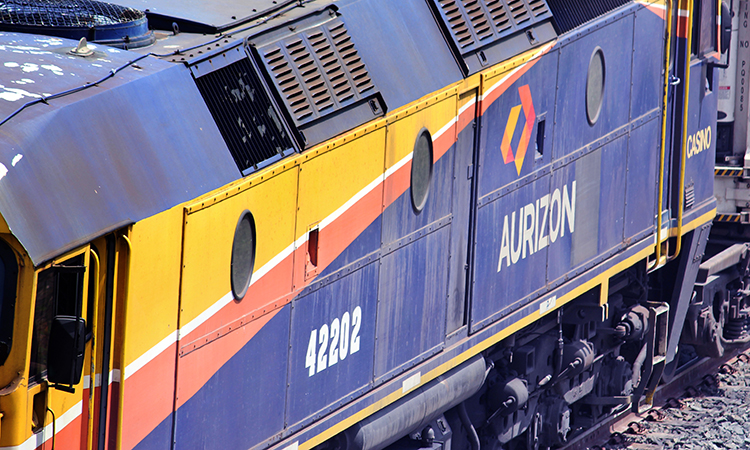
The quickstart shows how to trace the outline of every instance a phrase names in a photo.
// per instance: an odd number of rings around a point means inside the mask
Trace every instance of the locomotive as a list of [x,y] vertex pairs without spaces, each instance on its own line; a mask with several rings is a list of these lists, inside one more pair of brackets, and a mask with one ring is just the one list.
[[688,352],[712,357],[750,341],[746,282],[748,274],[745,152],[747,135],[745,0],[266,0],[210,2],[51,0],[0,1],[0,396],[0,448],[343,450],[418,449],[494,450],[558,448],[609,416],[650,408],[658,381],[674,377]]

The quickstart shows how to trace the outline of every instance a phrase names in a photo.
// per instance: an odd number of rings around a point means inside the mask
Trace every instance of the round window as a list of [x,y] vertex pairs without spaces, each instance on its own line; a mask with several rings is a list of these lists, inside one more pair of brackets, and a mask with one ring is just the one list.
[[423,128],[419,133],[416,141],[412,157],[411,178],[411,193],[412,205],[416,213],[421,212],[425,205],[428,197],[430,181],[432,176],[433,168],[433,152],[431,135],[427,129]]
[[233,294],[236,300],[242,300],[247,292],[252,276],[254,265],[256,246],[256,236],[254,219],[252,215],[249,211],[245,210],[241,215],[236,227],[232,246],[231,267],[231,285]]
[[602,107],[606,74],[604,57],[601,48],[597,47],[592,55],[589,63],[586,90],[586,111],[589,124],[594,125],[598,120]]

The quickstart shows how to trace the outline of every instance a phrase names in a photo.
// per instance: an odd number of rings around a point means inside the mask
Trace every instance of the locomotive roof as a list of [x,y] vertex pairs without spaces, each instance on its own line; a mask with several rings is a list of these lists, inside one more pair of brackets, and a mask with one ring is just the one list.
[[[106,232],[165,210],[238,178],[239,173],[188,71],[185,67],[153,58],[144,58],[94,87],[76,91],[80,86],[103,78],[140,55],[103,46],[95,46],[95,54],[87,58],[70,55],[68,51],[76,45],[75,41],[40,36],[0,33],[0,121],[11,118],[0,125],[0,211],[10,230],[20,241],[36,265]],[[75,90],[42,103],[40,97]]]
[[269,15],[275,12],[296,4],[307,3],[299,0],[214,0],[210,1],[198,0],[184,0],[177,2],[170,0],[119,0],[114,3],[148,12],[150,22],[160,20],[170,28],[172,22],[181,24],[194,31],[215,32],[235,27]]
[[[85,58],[68,53],[78,44],[75,40],[27,34],[0,33],[0,169],[0,214],[36,265],[121,226],[135,222],[195,198],[238,179],[243,174],[197,87],[198,78],[222,67],[213,67],[211,58],[240,50],[245,42],[259,64],[263,64],[272,47],[316,26],[342,26],[365,65],[350,70],[363,70],[370,82],[366,96],[326,117],[320,114],[309,123],[294,117],[309,147],[363,123],[360,119],[384,114],[461,80],[465,75],[479,70],[478,50],[494,64],[531,46],[520,27],[509,39],[496,33],[492,44],[475,45],[458,57],[453,54],[431,10],[422,0],[222,0],[214,1],[124,0],[117,3],[146,11],[156,39],[153,45],[128,51],[89,43],[95,54]],[[533,24],[541,43],[554,38],[548,10]],[[95,87],[80,87],[101,80]]]

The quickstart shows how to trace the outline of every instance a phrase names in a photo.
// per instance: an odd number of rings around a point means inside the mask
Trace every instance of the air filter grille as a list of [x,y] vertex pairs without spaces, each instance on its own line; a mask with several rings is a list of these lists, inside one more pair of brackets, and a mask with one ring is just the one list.
[[562,34],[580,26],[619,7],[632,2],[632,0],[547,0],[554,17],[553,23],[558,34]]
[[261,81],[247,58],[243,58],[222,68],[196,78],[196,83],[239,169],[244,174],[257,169],[270,162],[294,152],[291,139],[265,91]]

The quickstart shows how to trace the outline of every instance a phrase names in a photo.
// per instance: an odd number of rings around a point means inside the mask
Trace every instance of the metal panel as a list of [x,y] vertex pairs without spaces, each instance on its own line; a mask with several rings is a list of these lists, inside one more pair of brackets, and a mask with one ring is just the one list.
[[[256,38],[251,42],[256,45],[262,60],[297,126],[311,122],[343,108],[377,92],[372,80],[343,20],[334,18],[323,24],[314,26],[301,32],[267,44],[263,42],[263,36]],[[319,14],[335,17],[335,13],[331,10]],[[300,24],[301,28],[310,25]]]
[[[553,173],[552,189],[562,191],[566,185],[569,192],[573,192],[571,187],[575,182],[575,196],[571,196],[571,204],[574,197],[574,219],[572,227],[565,223],[565,236],[561,234],[556,245],[550,245],[547,279],[549,283],[572,277],[578,273],[573,271],[585,265],[592,265],[600,257],[607,257],[612,249],[617,249],[623,238],[624,223],[626,156],[628,138],[623,136],[567,165]],[[551,217],[551,222],[557,221]]]
[[685,189],[692,185],[696,205],[708,199],[713,199],[713,184],[712,179],[715,162],[716,140],[717,132],[715,122],[717,115],[717,109],[718,75],[709,73],[716,70],[713,65],[704,60],[699,64],[693,64],[690,69],[690,96],[688,106],[689,110],[687,126],[687,137],[686,148],[687,160],[685,164]]
[[432,0],[430,3],[441,21],[446,34],[452,39],[457,55],[467,67],[468,74],[473,72],[548,41],[556,37],[549,20],[552,16],[545,0]]
[[655,224],[658,181],[657,177],[661,131],[661,121],[656,119],[648,122],[644,125],[631,131],[628,152],[628,164],[625,215],[625,238],[631,238],[643,231],[653,228]]
[[560,191],[551,213],[550,176],[547,175],[503,196],[488,196],[482,199],[477,213],[477,225],[474,284],[470,324],[472,333],[490,322],[511,312],[511,307],[530,294],[545,288],[545,268],[548,250],[559,245],[558,238],[562,224],[558,226],[553,240],[550,229],[553,217],[560,217]]
[[433,92],[437,91],[462,79],[462,74],[429,9],[423,0],[345,0],[336,2],[340,12],[345,19],[351,36],[357,43],[359,52],[368,64],[368,70],[375,81],[386,104],[392,108],[408,104]]
[[382,258],[382,262],[378,300],[377,333],[374,374],[376,378],[387,379],[430,356],[439,349],[445,338],[445,323],[450,230],[447,226],[419,239]]
[[386,109],[379,97],[375,81],[371,77],[343,18],[337,16],[335,7],[314,12],[305,18],[290,23],[288,28],[275,29],[252,38],[249,42],[259,62],[265,69],[277,90],[280,101],[286,108],[288,115],[299,131],[300,138],[307,147],[319,143],[340,133],[383,115]]
[[[50,106],[37,106],[28,108],[2,127],[0,161],[9,170],[0,183],[0,211],[11,229],[37,264],[119,226],[145,218],[217,188],[237,178],[239,174],[186,68],[147,59],[140,62],[142,70],[126,69],[116,78],[103,83],[98,87],[52,101]],[[94,77],[97,70],[106,73],[108,69],[91,67],[88,62],[69,61],[44,47],[41,54],[14,54],[9,47],[4,70],[9,71],[8,62],[15,61],[19,64],[58,64],[60,79],[50,76],[52,83],[44,88],[54,91],[71,84],[78,85],[76,78]],[[133,55],[108,48],[107,53],[115,60],[130,59]],[[0,110],[5,114],[21,105],[3,101]],[[18,77],[35,78],[36,74],[22,75]]]
[[[557,105],[555,115],[557,129],[572,130],[576,132],[555,133],[554,159],[560,158],[605,135],[628,122],[629,110],[628,92],[631,85],[631,59],[622,55],[632,55],[632,38],[623,39],[622,36],[631,36],[633,31],[633,15],[627,15],[621,19],[597,29],[581,38],[569,43],[561,49],[558,77]],[[586,110],[586,90],[589,61],[597,48],[601,48],[605,63],[605,77],[602,106],[598,119],[592,126],[588,120]]]
[[[550,74],[555,74],[560,52],[554,51],[543,56],[522,76],[515,82],[507,87],[500,97],[488,106],[482,118],[482,126],[480,132],[479,197],[484,196],[537,170],[552,160],[554,136],[556,127],[555,122],[552,118],[554,114],[556,89],[555,79],[550,79]],[[528,143],[522,155],[519,151],[519,146],[529,119],[533,121]],[[510,154],[505,154],[502,144],[507,133],[509,140]],[[505,74],[500,74],[487,83],[489,88],[503,78]],[[544,138],[539,133],[539,123],[543,119],[545,123]],[[515,121],[511,120],[511,113],[517,113]],[[541,144],[543,151],[543,156],[537,152]],[[537,138],[543,138],[543,143],[538,142]],[[521,98],[522,92],[525,98]]]
[[664,50],[665,46],[663,34],[655,31],[664,28],[664,20],[646,9],[636,11],[635,18],[633,64],[632,70],[633,76],[630,99],[630,116],[631,120],[643,115],[662,104],[663,94],[663,80]]
[[553,13],[555,27],[558,33],[562,34],[567,32],[625,4],[633,2],[630,0],[548,0],[551,9]]
[[310,417],[315,413],[325,413],[349,400],[349,395],[369,385],[372,379],[373,355],[375,344],[375,324],[377,297],[378,263],[372,263],[314,291],[295,300],[293,305],[287,413],[286,420],[289,427],[307,418],[311,420],[320,416]]
[[[175,448],[214,448],[219,441],[223,449],[240,450],[250,448],[282,430],[284,426],[284,410],[288,364],[287,353],[289,345],[289,333],[291,306],[287,305],[265,324],[249,342],[217,371],[199,391],[177,409],[175,428]],[[244,327],[254,327],[251,322]],[[242,328],[233,333],[243,333]],[[230,334],[222,339],[232,339]]]
[[391,244],[408,235],[440,220],[451,214],[452,184],[454,173],[453,160],[454,146],[446,155],[439,160],[435,162],[426,205],[420,213],[415,213],[411,198],[411,191],[408,184],[404,193],[397,198],[383,213],[382,219],[383,223],[382,241],[384,245]]

